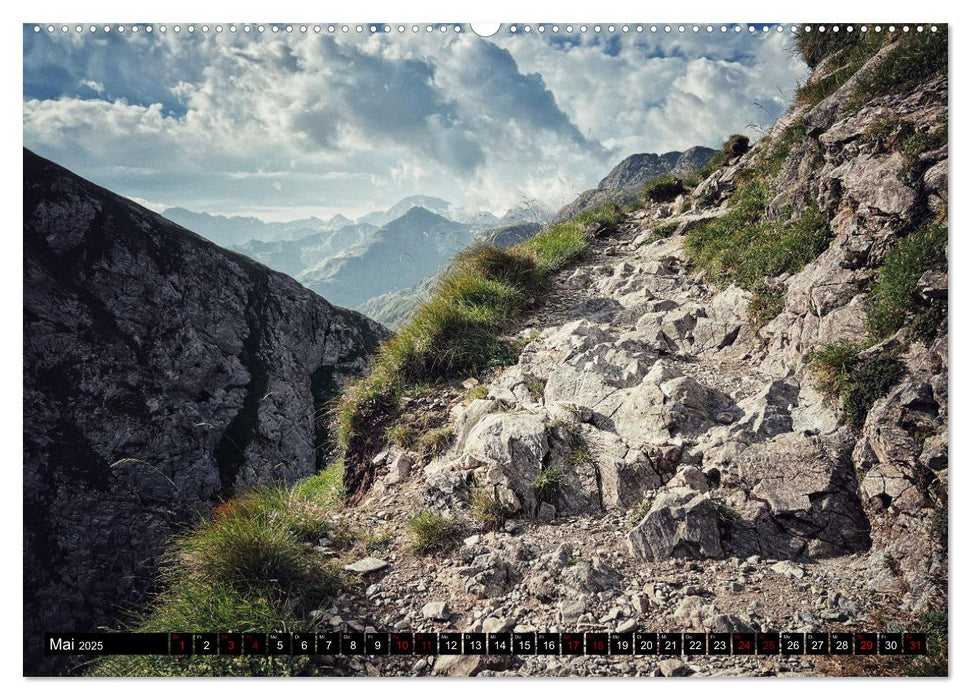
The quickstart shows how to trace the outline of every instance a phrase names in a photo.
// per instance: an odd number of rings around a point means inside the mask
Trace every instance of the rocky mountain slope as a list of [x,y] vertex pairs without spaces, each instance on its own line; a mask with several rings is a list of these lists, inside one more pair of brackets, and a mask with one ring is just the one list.
[[626,206],[642,198],[644,185],[651,179],[666,175],[683,178],[700,169],[716,154],[715,150],[700,145],[681,152],[674,151],[662,154],[644,153],[628,156],[616,166],[600,182],[597,187],[583,192],[572,202],[555,214],[554,220],[559,221],[571,219],[585,209],[597,206],[609,200]]
[[[384,448],[358,457],[355,483],[375,485],[355,495],[341,520],[371,533],[364,542],[322,542],[321,551],[349,563],[365,554],[375,557],[361,583],[326,603],[309,622],[321,628],[448,631],[727,631],[750,630],[835,631],[924,629],[939,635],[947,599],[948,370],[946,229],[947,219],[947,75],[922,55],[914,77],[914,44],[890,42],[841,69],[838,59],[856,60],[860,52],[842,52],[819,63],[795,107],[750,153],[728,156],[692,193],[664,202],[651,201],[616,225],[591,225],[589,255],[583,263],[560,274],[514,332],[519,358],[510,366],[405,395]],[[897,674],[912,672],[897,658],[750,658],[445,657],[333,659],[328,672],[381,675],[629,675]],[[408,441],[409,433],[437,438]]]
[[254,483],[291,482],[321,468],[327,428],[320,410],[345,380],[361,371],[367,355],[386,333],[383,328],[357,313],[336,308],[287,277],[220,248],[157,215],[24,150],[24,508],[25,672],[51,671],[58,657],[44,657],[40,651],[44,631],[94,630],[139,607],[157,572],[158,559],[175,528],[198,519],[216,501]]
[[468,226],[452,221],[420,207],[413,207],[407,213],[385,225],[361,244],[348,249],[301,273],[298,278],[302,284],[335,303],[354,308],[375,296],[411,287],[428,276],[438,273],[449,259],[473,240],[474,233]]

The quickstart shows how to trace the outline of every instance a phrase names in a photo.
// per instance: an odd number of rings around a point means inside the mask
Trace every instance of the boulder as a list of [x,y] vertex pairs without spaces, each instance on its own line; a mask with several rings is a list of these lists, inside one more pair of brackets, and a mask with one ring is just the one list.
[[779,558],[792,558],[807,554],[811,556],[833,556],[867,549],[871,545],[869,525],[858,496],[856,478],[851,456],[854,439],[852,431],[844,428],[828,436],[815,436],[802,433],[785,433],[747,448],[737,458],[741,482],[750,485],[750,499],[740,513],[742,517],[732,524],[732,548],[744,553],[771,553]]
[[435,621],[449,621],[451,614],[447,602],[429,602],[424,605],[421,612],[424,618]]
[[494,468],[494,473],[503,475],[508,481],[509,485],[530,512],[537,506],[533,492],[532,485],[541,470],[550,448],[543,416],[524,413],[495,413],[484,416],[472,429],[465,442],[463,453],[483,464]]
[[454,409],[454,422],[453,426],[455,437],[455,449],[458,454],[462,452],[468,435],[475,426],[484,416],[494,412],[497,408],[496,402],[488,399],[475,399],[466,406],[459,406]]
[[366,557],[342,567],[345,570],[354,573],[363,574],[367,574],[376,572],[386,568],[389,564],[383,560],[373,557]]
[[615,590],[619,587],[621,580],[620,574],[606,565],[596,557],[591,561],[582,561],[563,569],[562,578],[565,585],[583,594],[597,593],[609,590]]
[[633,530],[627,534],[628,546],[633,556],[650,562],[675,557],[698,558],[720,558],[724,552],[721,543],[719,516],[713,502],[703,494],[689,488],[676,488],[658,495],[649,511]]

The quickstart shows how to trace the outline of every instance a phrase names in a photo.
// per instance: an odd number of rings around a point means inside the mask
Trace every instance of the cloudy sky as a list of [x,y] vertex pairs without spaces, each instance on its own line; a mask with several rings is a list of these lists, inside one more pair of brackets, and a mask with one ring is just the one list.
[[353,218],[413,194],[436,195],[468,209],[500,212],[528,198],[559,206],[594,184],[630,153],[682,150],[695,145],[718,146],[730,132],[757,135],[787,108],[795,87],[808,71],[791,49],[788,33],[594,33],[592,24],[586,32],[510,32],[508,27],[486,40],[467,31],[398,32],[395,25],[389,33],[316,33],[171,32],[34,33],[30,24],[24,28],[24,142],[27,147],[111,189],[157,209],[177,205],[198,211],[284,220],[341,212]]

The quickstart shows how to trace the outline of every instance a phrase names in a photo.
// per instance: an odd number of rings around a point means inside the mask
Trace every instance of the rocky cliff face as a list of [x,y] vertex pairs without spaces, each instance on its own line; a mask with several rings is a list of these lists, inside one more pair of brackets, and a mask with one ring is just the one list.
[[366,356],[386,333],[383,328],[359,314],[334,307],[287,277],[222,248],[25,150],[24,155],[24,355],[25,669],[29,674],[51,670],[51,657],[37,656],[44,631],[93,630],[138,607],[151,583],[159,553],[177,526],[192,522],[217,500],[254,484],[291,481],[314,472],[321,462],[326,426],[320,417],[323,404],[345,379],[362,370]]
[[616,166],[598,185],[596,189],[606,191],[625,190],[640,187],[653,177],[669,174],[676,177],[683,177],[703,167],[715,154],[715,150],[697,145],[683,152],[674,151],[662,154],[645,153],[631,155]]
[[[417,505],[451,513],[465,538],[445,557],[394,556],[361,597],[339,603],[330,613],[359,626],[492,631],[568,629],[611,631],[851,630],[914,627],[922,615],[947,605],[948,368],[946,312],[925,336],[906,326],[880,341],[869,333],[868,309],[891,253],[930,222],[945,223],[948,201],[946,128],[947,76],[941,75],[904,92],[880,96],[852,106],[856,85],[888,57],[890,44],[826,99],[811,107],[797,107],[747,154],[732,156],[693,191],[668,204],[649,203],[615,227],[594,227],[589,260],[558,277],[542,302],[516,331],[524,346],[516,364],[409,401],[401,420],[417,424],[436,412],[454,437],[441,456],[389,449],[372,460],[378,475],[374,489],[347,514],[363,526],[383,520],[394,534],[402,532]],[[772,270],[750,288],[715,282],[695,266],[687,244],[693,231],[730,215],[733,194],[763,172],[771,194],[759,221],[790,222],[817,208],[826,224],[823,244],[791,271]],[[356,673],[571,675],[832,673],[832,661],[811,657],[792,659],[701,658],[685,664],[648,659],[442,658],[406,668],[390,659]],[[825,395],[810,352],[846,341],[855,343],[854,362],[892,356],[892,374],[857,378],[881,386],[872,407]],[[946,263],[923,264],[899,296],[919,310],[947,307]],[[811,81],[825,80],[829,69],[821,63]],[[762,289],[771,289],[772,303],[760,305]],[[391,538],[390,550],[406,543],[405,535]]]

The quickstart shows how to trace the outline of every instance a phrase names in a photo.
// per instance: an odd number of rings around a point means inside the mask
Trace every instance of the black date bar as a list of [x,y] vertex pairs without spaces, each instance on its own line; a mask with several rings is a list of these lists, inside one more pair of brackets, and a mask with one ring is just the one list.
[[45,653],[56,655],[169,655],[169,633],[129,633],[119,632],[115,633],[49,633],[45,635]]

